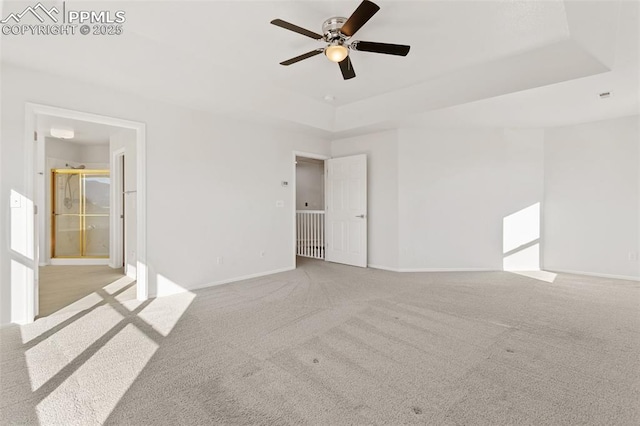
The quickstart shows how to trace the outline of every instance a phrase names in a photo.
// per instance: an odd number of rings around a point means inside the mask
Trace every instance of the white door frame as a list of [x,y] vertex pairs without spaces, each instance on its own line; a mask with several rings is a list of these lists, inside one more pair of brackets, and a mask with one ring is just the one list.
[[111,185],[110,222],[110,253],[109,266],[113,268],[120,268],[124,266],[126,275],[127,262],[123,259],[126,252],[123,248],[125,243],[123,240],[123,234],[124,230],[120,214],[125,215],[124,204],[122,199],[124,190],[123,181],[123,176],[124,170],[122,166],[121,159],[125,157],[126,148],[123,147],[112,152],[110,165],[111,173]]
[[[292,200],[292,216],[293,220],[292,247],[293,253],[292,262],[292,268],[296,269],[296,240],[297,236],[296,219],[296,210],[297,202],[296,197],[297,193],[296,172],[296,157],[305,157],[324,161],[333,158],[329,156],[321,154],[298,151],[293,151],[292,156],[292,166],[293,170],[292,177],[292,189],[293,193]],[[322,201],[326,206],[326,199]],[[326,162],[325,164],[325,177],[326,175]]]
[[[25,122],[24,133],[25,155],[24,169],[25,177],[25,196],[34,201],[36,193],[36,186],[40,176],[36,166],[38,159],[34,145],[34,134],[38,115],[47,115],[131,129],[136,131],[136,141],[137,215],[136,219],[137,225],[137,300],[144,300],[148,299],[148,282],[146,258],[146,127],[144,123],[57,107],[33,103],[25,103]],[[38,255],[39,237],[38,232],[33,232],[34,238],[34,257],[32,267],[34,272],[27,279],[26,305],[23,313],[12,313],[12,317],[23,318],[28,322],[33,322],[37,313],[38,289],[37,274],[39,263]],[[33,224],[34,229],[38,229],[38,218],[36,214]],[[12,300],[12,306],[19,307],[22,303],[17,300]],[[39,215],[47,211],[43,206],[39,206]]]

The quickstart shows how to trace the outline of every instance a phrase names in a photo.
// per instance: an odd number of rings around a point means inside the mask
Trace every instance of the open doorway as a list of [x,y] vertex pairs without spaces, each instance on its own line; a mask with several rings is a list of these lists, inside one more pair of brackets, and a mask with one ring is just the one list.
[[294,152],[294,228],[293,232],[294,250],[294,265],[297,265],[298,258],[312,258],[359,267],[367,267],[368,224],[367,205],[367,155],[363,154],[334,158],[313,154]]
[[295,177],[295,213],[296,217],[295,226],[296,256],[317,259],[325,259],[325,212],[324,208],[325,200],[325,160],[321,159],[302,156],[295,156],[295,163],[296,168]]
[[[44,114],[36,114],[37,167],[36,196],[41,213],[38,217],[39,250],[38,287],[35,314],[40,318],[60,311],[84,309],[83,300],[101,292],[116,281],[127,288],[120,295],[121,299],[136,299],[135,268],[128,268],[127,253],[135,243],[135,211],[127,199],[127,194],[135,193],[135,161],[129,169],[125,166],[125,157],[135,156],[136,135],[133,130],[111,125]],[[134,184],[133,190],[126,186]]]
[[[134,135],[131,150],[135,170],[136,198],[131,202],[136,225],[135,234],[132,238],[134,242],[135,258],[132,262],[135,267],[136,282],[134,287],[135,299],[146,300],[149,292],[148,287],[146,257],[146,161],[146,126],[142,123],[61,108],[31,103],[27,103],[25,109],[24,141],[25,145],[25,187],[20,199],[16,194],[12,209],[12,215],[23,218],[24,226],[24,251],[31,262],[24,265],[31,272],[19,277],[21,291],[11,293],[12,315],[11,321],[20,324],[33,322],[39,312],[40,288],[40,276],[39,265],[51,265],[50,237],[46,222],[50,217],[50,205],[46,201],[47,194],[45,189],[46,177],[51,175],[47,171],[45,147],[45,136],[56,136],[46,132],[43,117],[48,116],[63,120],[71,120],[120,128]],[[117,259],[111,251],[116,245],[111,242],[114,226],[110,223],[108,265],[77,265],[75,266],[110,268],[105,270],[110,273],[119,268],[111,264]],[[115,204],[110,204],[109,223],[117,217],[111,210]],[[117,288],[118,295],[123,289],[122,283],[118,280],[114,284]],[[113,285],[108,292],[108,297],[115,297],[115,291]],[[69,163],[68,169],[72,166],[79,169],[83,163],[75,164]],[[112,191],[117,186],[111,185]],[[99,230],[97,226],[91,230]],[[110,161],[109,168],[114,164]],[[109,170],[111,178],[113,171]]]

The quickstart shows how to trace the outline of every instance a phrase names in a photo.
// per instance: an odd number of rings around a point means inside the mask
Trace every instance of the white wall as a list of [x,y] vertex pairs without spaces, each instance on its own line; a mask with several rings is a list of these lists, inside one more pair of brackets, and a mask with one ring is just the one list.
[[298,157],[296,165],[296,210],[324,210],[324,161],[318,160],[310,160]]
[[[109,164],[109,144],[95,145],[90,145],[49,137],[45,137],[45,147],[46,157],[74,163],[73,165],[85,164],[87,168],[102,167]],[[58,165],[54,166],[63,168],[66,165],[62,164],[61,166]]]
[[369,203],[369,265],[376,267],[401,271],[458,269],[483,270],[500,270],[513,264],[504,260],[518,258],[517,269],[523,269],[521,250],[527,249],[526,269],[539,269],[540,223],[530,232],[510,237],[517,242],[515,248],[505,243],[505,231],[512,233],[504,220],[528,207],[539,210],[542,199],[543,177],[543,132],[539,130],[478,129],[469,130],[435,129],[403,127],[399,129],[332,141],[332,157],[366,153],[369,161],[368,189]]
[[640,279],[640,262],[636,259],[640,252],[640,147],[639,116],[630,117],[546,130],[545,138],[545,188],[544,235],[546,241],[544,259],[544,267],[549,270],[582,272]]
[[640,263],[636,260],[640,254],[640,140],[638,116],[554,129],[440,129],[412,127],[332,141],[333,157],[363,153],[369,157],[369,265],[398,270],[534,270],[542,266],[546,269],[572,271],[630,278],[638,278]]
[[[293,219],[291,209],[294,188],[281,186],[281,180],[293,180],[291,162],[293,150],[328,155],[329,143],[319,137],[232,120],[228,118],[165,104],[75,80],[2,64],[1,82],[2,88],[0,223],[0,264],[0,323],[8,323],[18,312],[11,312],[11,291],[22,292],[25,276],[30,274],[28,258],[33,254],[20,248],[29,237],[20,227],[30,215],[27,208],[22,215],[13,214],[9,201],[11,192],[24,195],[26,186],[24,167],[24,106],[27,101],[143,122],[147,124],[147,259],[151,294],[166,294],[183,289],[191,289],[255,274],[261,274],[294,267]],[[284,201],[284,208],[275,207],[278,200]],[[222,264],[216,264],[217,257],[222,257]],[[267,254],[260,258],[261,250]]]
[[482,269],[503,270],[504,253],[503,244],[503,223],[506,217],[542,201],[543,193],[543,131],[537,130],[471,129],[467,130],[404,128],[399,132],[399,270]]
[[331,151],[332,157],[338,157],[361,154],[367,154],[368,190],[368,264],[375,267],[389,269],[397,269],[398,265],[398,134],[396,130],[382,132],[332,141]]
[[[62,161],[77,163],[81,163],[81,152],[80,145],[71,142],[49,137],[45,137],[45,154],[47,158],[53,158]],[[60,167],[66,167],[63,163]]]
[[110,160],[109,159],[109,144],[91,145],[80,145],[81,160],[80,161],[88,167],[92,164],[96,164],[100,163],[105,164],[109,164]]

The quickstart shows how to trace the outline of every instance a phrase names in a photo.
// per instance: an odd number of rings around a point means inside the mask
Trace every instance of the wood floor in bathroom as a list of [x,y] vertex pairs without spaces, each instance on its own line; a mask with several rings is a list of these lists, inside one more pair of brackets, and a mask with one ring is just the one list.
[[118,282],[118,286],[125,285],[130,286],[119,297],[135,299],[135,282],[124,275],[123,269],[113,269],[106,265],[90,266],[56,266],[50,265],[39,268],[39,317],[44,317],[64,309],[81,309],[83,304],[91,305],[100,299],[97,295],[110,285]]

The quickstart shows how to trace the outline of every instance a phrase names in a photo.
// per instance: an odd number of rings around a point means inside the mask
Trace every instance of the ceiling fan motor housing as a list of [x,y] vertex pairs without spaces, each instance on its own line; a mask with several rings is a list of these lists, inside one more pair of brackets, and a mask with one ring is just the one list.
[[322,26],[323,36],[324,40],[328,42],[340,42],[341,45],[348,38],[339,31],[347,20],[347,18],[343,17],[333,17],[328,19],[324,22]]

